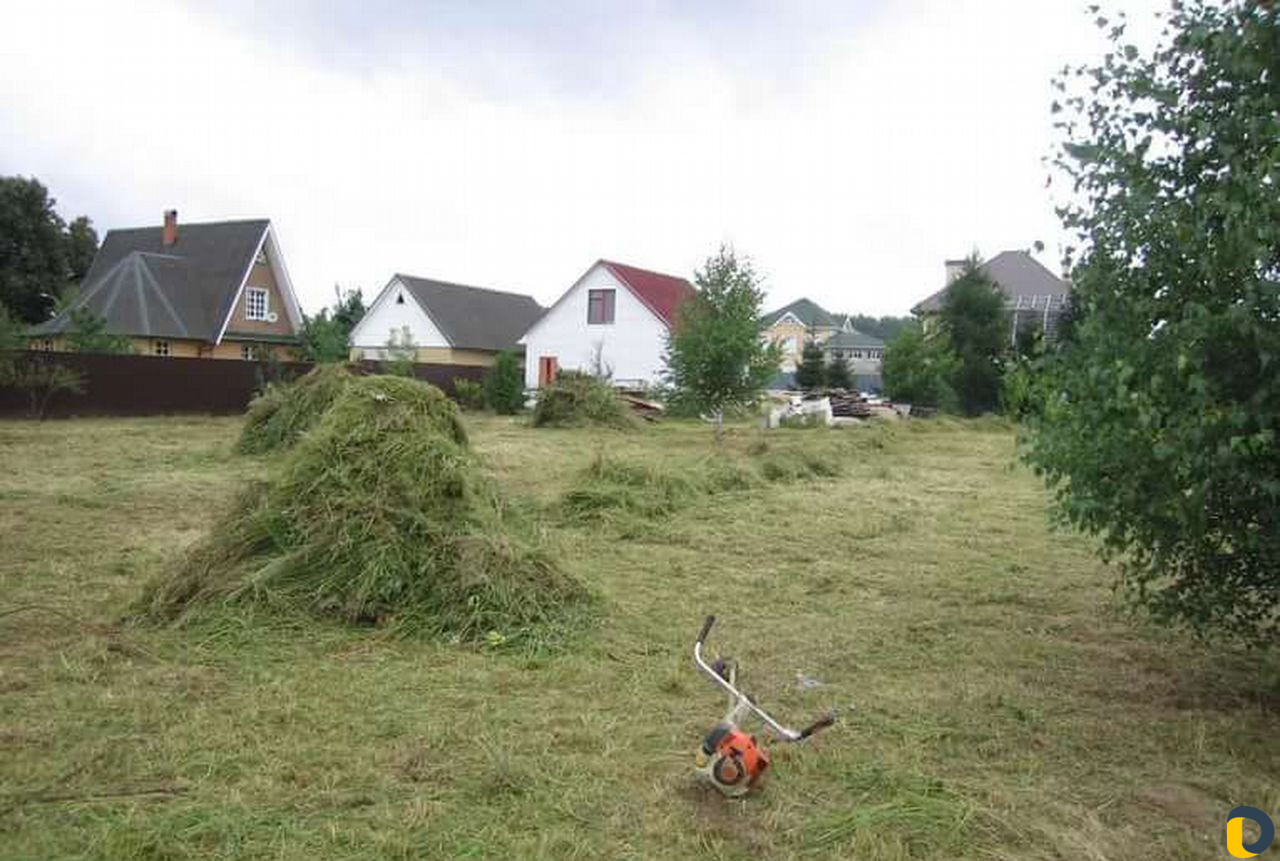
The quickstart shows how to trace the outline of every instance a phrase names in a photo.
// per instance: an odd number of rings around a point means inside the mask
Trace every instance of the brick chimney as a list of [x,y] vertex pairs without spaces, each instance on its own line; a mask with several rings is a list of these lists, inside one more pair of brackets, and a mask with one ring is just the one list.
[[944,261],[946,278],[945,283],[949,285],[962,275],[967,261],[964,259],[951,259]]
[[163,237],[162,244],[166,247],[174,245],[178,239],[177,209],[172,209],[164,212]]

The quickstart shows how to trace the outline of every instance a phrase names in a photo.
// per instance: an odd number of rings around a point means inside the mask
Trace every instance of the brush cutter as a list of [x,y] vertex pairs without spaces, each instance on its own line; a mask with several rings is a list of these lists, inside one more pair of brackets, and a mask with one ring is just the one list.
[[770,762],[768,752],[759,745],[755,736],[742,731],[738,726],[745,716],[753,713],[781,742],[799,742],[835,722],[835,714],[829,714],[798,731],[780,724],[756,704],[751,697],[737,688],[737,664],[730,658],[718,659],[709,665],[703,658],[702,646],[716,620],[713,615],[707,617],[694,645],[694,659],[698,668],[729,695],[729,708],[724,717],[706,736],[695,757],[695,772],[728,797],[739,797],[761,786]]

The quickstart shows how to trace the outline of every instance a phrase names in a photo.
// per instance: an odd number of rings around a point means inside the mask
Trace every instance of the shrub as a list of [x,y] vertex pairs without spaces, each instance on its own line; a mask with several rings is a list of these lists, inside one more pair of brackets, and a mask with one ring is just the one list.
[[453,383],[454,391],[457,402],[465,409],[474,410],[484,409],[486,405],[485,388],[483,383],[465,378],[454,378]]
[[244,602],[296,609],[353,623],[378,623],[400,632],[450,636],[469,641],[491,640],[495,631],[508,643],[566,621],[571,610],[584,606],[589,596],[583,586],[560,570],[553,556],[538,544],[533,528],[513,515],[468,448],[456,407],[435,387],[402,378],[375,376],[355,379],[345,386],[318,426],[287,454],[277,478],[248,490],[205,539],[197,544],[170,575],[152,587],[143,600],[153,618],[180,619],[202,605]]
[[355,377],[340,365],[321,365],[292,382],[268,384],[262,394],[250,403],[246,416],[246,421],[237,445],[237,451],[247,454],[258,454],[290,447],[297,443],[303,434],[317,425],[338,396]]
[[516,354],[509,350],[504,350],[497,355],[494,366],[484,382],[484,396],[489,406],[500,414],[510,415],[519,412],[524,406],[525,401],[523,375]]
[[552,384],[541,389],[532,416],[532,425],[539,427],[574,427],[597,425],[626,429],[637,427],[638,421],[609,385],[589,375],[573,371],[562,371]]

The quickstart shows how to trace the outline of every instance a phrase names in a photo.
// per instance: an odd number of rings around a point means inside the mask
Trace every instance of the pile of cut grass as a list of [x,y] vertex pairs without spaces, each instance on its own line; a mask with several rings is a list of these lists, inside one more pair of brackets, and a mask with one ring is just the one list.
[[837,449],[815,450],[788,447],[775,452],[766,446],[747,459],[719,454],[673,466],[651,461],[633,461],[597,454],[560,499],[561,512],[571,521],[589,521],[605,519],[619,514],[642,519],[656,519],[669,516],[708,497],[728,492],[749,491],[771,482],[787,482],[836,477],[846,472],[841,453]]
[[675,472],[649,462],[625,461],[597,454],[582,473],[577,484],[564,494],[561,503],[564,513],[572,520],[594,520],[609,512],[623,512],[645,518],[654,518],[666,516],[685,506],[691,498],[706,491],[693,471]]
[[795,481],[813,478],[825,478],[836,477],[844,473],[843,464],[829,453],[804,449],[789,449],[780,451],[764,453],[759,459],[759,469],[762,476],[769,481]]
[[237,451],[244,454],[261,454],[291,447],[296,444],[303,434],[317,425],[341,392],[355,377],[342,366],[335,364],[321,364],[299,379],[286,383],[272,383],[249,405],[244,426],[236,446]]
[[469,449],[456,407],[439,389],[410,379],[375,376],[349,379],[319,423],[288,452],[273,480],[249,488],[205,539],[197,543],[169,575],[153,585],[144,599],[146,611],[155,619],[184,619],[205,606],[244,603],[299,609],[317,616],[390,627],[400,632],[478,641],[496,631],[507,641],[552,633],[587,603],[588,591],[559,568],[553,555],[542,546],[532,526],[512,513]]
[[540,390],[531,417],[531,424],[536,427],[573,427],[602,426],[626,430],[638,427],[639,421],[608,384],[587,374],[566,370],[559,374],[554,382]]

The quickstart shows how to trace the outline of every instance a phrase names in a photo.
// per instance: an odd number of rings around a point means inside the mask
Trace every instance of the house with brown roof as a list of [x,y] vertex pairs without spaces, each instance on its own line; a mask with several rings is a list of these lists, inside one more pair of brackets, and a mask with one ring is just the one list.
[[676,324],[681,303],[696,295],[693,286],[685,279],[611,261],[598,260],[519,338],[526,350],[526,386],[533,389],[550,383],[561,369],[607,372],[616,384],[645,386],[657,383],[665,367],[664,356],[668,334]]
[[[1055,336],[1060,318],[1068,311],[1071,291],[1070,282],[1057,276],[1025,250],[1006,250],[980,264],[978,269],[988,276],[1005,298],[1004,307],[1009,316],[1010,338],[1014,340],[1019,330],[1034,328],[1044,332],[1048,339]],[[932,330],[943,303],[947,287],[962,274],[968,261],[961,259],[944,261],[946,285],[912,307],[911,312],[921,318],[926,333]]]
[[505,350],[523,352],[518,338],[545,311],[531,296],[396,273],[380,293],[348,337],[352,360],[384,360],[409,351],[416,362],[485,367],[493,366],[498,353]]
[[161,226],[109,230],[81,286],[77,298],[57,316],[28,330],[34,350],[64,350],[73,313],[83,309],[104,320],[106,332],[130,337],[135,353],[148,355],[247,360],[258,360],[272,353],[288,359],[295,351],[303,319],[272,224],[268,219],[178,224],[176,210],[168,210]]

